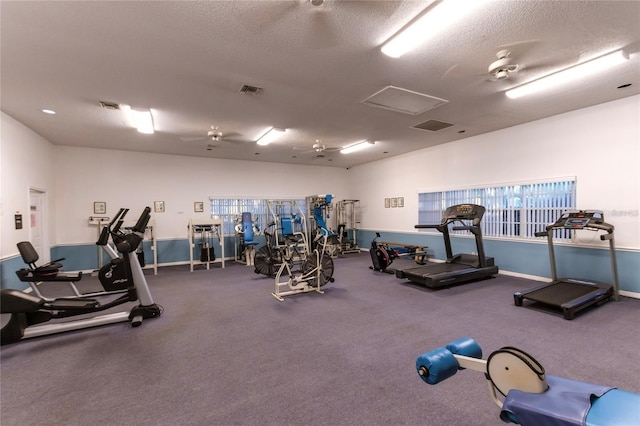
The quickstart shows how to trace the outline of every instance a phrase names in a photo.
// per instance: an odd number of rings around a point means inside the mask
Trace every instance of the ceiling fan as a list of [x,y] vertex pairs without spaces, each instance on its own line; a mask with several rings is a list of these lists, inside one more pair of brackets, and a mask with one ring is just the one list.
[[[539,63],[531,64],[529,59],[522,59],[530,57],[535,50],[542,43],[538,40],[528,40],[511,43],[507,45],[499,46],[495,56],[497,59],[491,62],[488,66],[456,64],[449,68],[443,75],[442,79],[458,79],[472,77],[482,77],[484,81],[496,82],[508,80],[519,80],[528,75],[531,71],[538,70],[552,66],[554,64]],[[477,84],[482,80],[476,80]],[[514,57],[518,57],[517,61]]]
[[253,6],[248,12],[243,15],[243,19],[256,28],[274,28],[286,25],[289,20],[294,19],[302,29],[302,42],[309,48],[318,49],[338,46],[345,41],[341,38],[342,32],[338,17],[344,15],[360,16],[366,13],[369,16],[375,15],[382,19],[388,19],[402,4],[398,1],[377,1],[373,2],[334,0],[290,0],[288,1],[265,1],[251,2]]
[[320,140],[316,139],[310,150],[308,147],[304,147],[294,146],[293,149],[294,150],[306,152],[314,152],[318,155],[321,155],[326,152],[334,152],[339,151],[342,147],[326,147]]
[[496,53],[498,59],[489,65],[488,69],[489,81],[495,81],[504,80],[510,78],[511,74],[515,74],[522,68],[520,65],[516,64],[513,58],[511,58],[511,52],[508,50],[501,50]]
[[180,137],[181,140],[185,142],[207,142],[207,151],[218,147],[224,142],[238,144],[244,143],[245,141],[234,139],[233,137],[239,135],[236,133],[223,133],[218,126],[211,126],[210,130],[207,133],[206,137]]

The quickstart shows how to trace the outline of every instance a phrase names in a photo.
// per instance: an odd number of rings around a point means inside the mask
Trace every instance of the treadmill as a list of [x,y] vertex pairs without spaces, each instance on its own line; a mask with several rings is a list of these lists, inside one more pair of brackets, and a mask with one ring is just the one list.
[[[561,310],[564,318],[568,320],[573,319],[576,313],[591,306],[605,303],[611,299],[618,300],[618,282],[614,238],[614,226],[605,222],[603,212],[598,210],[574,210],[566,212],[554,223],[547,226],[545,231],[535,233],[536,237],[547,236],[552,282],[547,284],[524,291],[514,293],[514,301],[516,306],[523,306],[523,300],[539,303],[552,309]],[[600,240],[609,240],[611,270],[613,284],[609,284],[586,280],[563,278],[558,279],[553,242],[553,230],[582,230],[582,229],[607,232],[600,235]]]
[[[498,273],[498,267],[494,265],[494,259],[490,257],[485,257],[480,224],[486,209],[482,206],[473,204],[461,204],[447,207],[440,224],[434,225],[415,225],[416,229],[436,229],[443,234],[447,260],[443,263],[434,263],[402,270],[396,270],[396,278],[406,278],[413,282],[432,288],[444,287],[489,278]],[[449,230],[450,224],[452,230],[464,230],[469,231],[474,235],[477,249],[477,255],[467,254],[452,254],[451,242]]]

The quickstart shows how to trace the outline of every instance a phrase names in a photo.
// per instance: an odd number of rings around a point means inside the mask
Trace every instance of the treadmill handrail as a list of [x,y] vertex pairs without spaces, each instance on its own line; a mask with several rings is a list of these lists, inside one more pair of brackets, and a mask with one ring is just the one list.
[[614,225],[604,222],[600,223],[590,223],[581,228],[574,228],[566,227],[563,225],[551,224],[546,227],[547,231],[556,229],[577,230],[585,229],[592,230],[600,230],[605,231],[610,234],[612,234],[615,228]]

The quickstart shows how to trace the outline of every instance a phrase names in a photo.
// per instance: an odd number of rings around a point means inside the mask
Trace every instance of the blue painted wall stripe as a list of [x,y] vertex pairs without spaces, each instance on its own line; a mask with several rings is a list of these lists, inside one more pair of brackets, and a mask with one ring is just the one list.
[[[485,239],[484,243],[486,255],[493,257],[500,270],[547,278],[551,277],[547,246],[543,243],[535,243],[506,240]],[[555,248],[558,276],[592,280],[611,283],[611,276],[609,252],[607,249],[557,245]],[[58,246],[51,249],[51,259],[66,258],[62,263],[66,271],[85,270],[96,270],[98,265],[97,248],[94,244]],[[640,251],[622,250],[616,250],[620,290],[640,294],[640,274],[636,265],[640,265]],[[444,260],[445,252],[443,240],[440,235],[381,232],[381,240],[418,245],[427,245],[430,258]],[[186,239],[157,240],[158,264],[189,262],[189,243]],[[18,256],[0,262],[1,287],[23,289],[29,287],[18,280],[15,271],[26,266]],[[476,250],[473,238],[463,238],[453,236],[452,241],[453,253],[470,253]],[[361,248],[368,249],[375,235],[375,231],[359,230],[357,236]],[[234,255],[235,246],[233,238],[225,238],[225,256],[231,259]],[[149,241],[144,241],[145,262],[150,265],[153,259],[153,253]],[[194,260],[200,260],[200,245],[197,241],[194,250]],[[216,259],[222,255],[216,239],[214,244]],[[103,257],[104,262],[108,261],[106,253]],[[261,241],[259,247],[264,244],[264,237]]]
[[[495,264],[499,266],[500,270],[547,278],[551,278],[548,249],[546,242],[542,243],[521,242],[509,240],[484,239],[485,254],[490,257],[494,257]],[[612,283],[612,279],[609,249],[555,245],[555,251],[558,276]],[[616,250],[619,290],[640,293],[640,251],[621,250]],[[430,258],[445,260],[445,249],[442,234],[411,234],[388,232],[381,232],[380,240],[417,245],[427,245]],[[476,250],[474,238],[464,238],[452,236],[452,253],[470,253]],[[359,230],[357,236],[361,248],[369,248],[370,243],[375,236],[375,231]]]

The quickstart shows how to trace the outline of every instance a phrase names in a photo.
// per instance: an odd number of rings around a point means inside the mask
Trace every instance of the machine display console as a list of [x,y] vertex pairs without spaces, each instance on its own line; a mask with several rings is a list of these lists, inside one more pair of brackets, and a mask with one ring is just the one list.
[[564,226],[565,228],[569,228],[576,229],[583,228],[588,225],[589,221],[589,218],[570,218],[565,221]]
[[461,204],[459,205],[450,206],[445,212],[444,219],[465,219],[470,220],[477,219],[481,219],[485,211],[485,207],[473,204]]
[[560,217],[554,227],[562,227],[568,229],[582,229],[589,226],[589,224],[602,224],[604,220],[602,211],[588,210],[586,211],[575,211],[567,212]]

